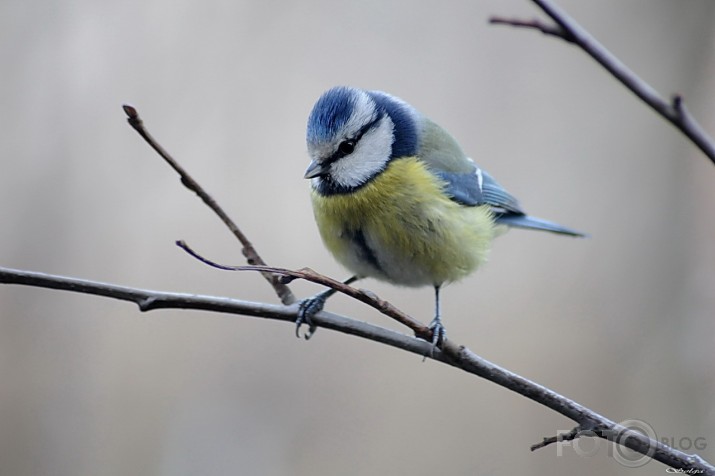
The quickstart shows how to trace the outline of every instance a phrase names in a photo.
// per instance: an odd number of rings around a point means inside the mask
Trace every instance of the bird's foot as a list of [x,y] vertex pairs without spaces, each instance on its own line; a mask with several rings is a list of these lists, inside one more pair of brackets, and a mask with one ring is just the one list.
[[306,340],[310,339],[314,334],[317,329],[317,327],[311,318],[322,310],[329,295],[325,293],[320,293],[312,297],[306,298],[300,301],[298,305],[298,315],[296,319],[296,337],[300,338],[300,329],[303,324],[308,325],[308,329],[303,336]]
[[429,328],[432,332],[432,350],[430,354],[433,354],[434,348],[440,348],[444,342],[446,338],[446,330],[442,324],[440,317],[436,317],[430,322]]

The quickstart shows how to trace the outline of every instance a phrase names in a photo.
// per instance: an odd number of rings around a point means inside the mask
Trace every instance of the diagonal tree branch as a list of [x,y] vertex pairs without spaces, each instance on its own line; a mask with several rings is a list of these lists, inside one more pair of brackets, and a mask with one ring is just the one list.
[[[674,468],[701,474],[715,475],[715,467],[698,456],[684,453],[612,421],[585,407],[545,387],[507,370],[477,355],[467,348],[447,340],[442,349],[434,349],[430,342],[336,314],[321,311],[313,317],[316,324],[324,328],[374,341],[444,363],[485,379],[528,398],[555,411],[577,423],[577,427],[569,433],[546,439],[531,448],[536,449],[558,441],[573,439],[579,436],[597,436],[622,445]],[[160,309],[194,309],[294,322],[298,314],[298,305],[285,306],[246,301],[222,297],[148,290],[40,273],[0,267],[0,283],[15,284],[97,295],[136,303],[142,312]],[[293,275],[298,273],[278,268],[270,268],[272,273]]]
[[[251,242],[236,224],[220,206],[178,162],[155,140],[145,127],[135,107],[124,104],[123,109],[128,118],[128,123],[180,176],[183,185],[198,195],[201,199],[225,224],[243,246],[243,253],[250,265],[265,266],[266,264],[260,256]],[[288,305],[293,303],[296,299],[289,287],[280,280],[279,276],[269,273],[262,273],[264,278],[271,284],[282,303]]]
[[490,23],[538,30],[545,34],[558,37],[576,45],[583,50],[602,66],[627,88],[678,129],[706,155],[715,165],[715,143],[685,107],[683,98],[679,95],[673,95],[670,101],[666,100],[653,88],[631,70],[615,56],[610,52],[563,10],[550,0],[531,0],[539,7],[556,23],[552,27],[538,20],[529,20],[508,19],[494,16],[489,19]]

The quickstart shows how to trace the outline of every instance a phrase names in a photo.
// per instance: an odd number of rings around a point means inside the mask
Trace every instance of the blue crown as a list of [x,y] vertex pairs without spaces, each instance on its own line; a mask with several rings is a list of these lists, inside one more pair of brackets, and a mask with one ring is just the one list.
[[347,87],[339,86],[326,91],[318,100],[314,106],[308,120],[307,131],[307,141],[314,144],[324,142],[328,142],[336,137],[336,136],[343,128],[353,113],[357,99],[356,97],[357,91]]
[[326,91],[317,101],[308,119],[307,134],[307,144],[317,144],[331,142],[341,133],[355,111],[361,94],[365,94],[370,98],[375,120],[371,127],[385,114],[389,117],[394,125],[394,141],[392,147],[391,158],[416,155],[419,144],[419,132],[416,124],[417,112],[404,102],[386,93],[375,91],[362,91],[358,89],[343,86],[339,86]]

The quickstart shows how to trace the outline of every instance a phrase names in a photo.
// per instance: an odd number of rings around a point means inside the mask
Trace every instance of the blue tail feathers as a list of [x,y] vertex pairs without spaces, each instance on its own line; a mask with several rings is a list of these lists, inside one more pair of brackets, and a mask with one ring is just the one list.
[[523,214],[515,213],[506,213],[496,216],[496,223],[512,227],[527,229],[541,230],[561,234],[577,237],[587,237],[588,235],[552,222]]

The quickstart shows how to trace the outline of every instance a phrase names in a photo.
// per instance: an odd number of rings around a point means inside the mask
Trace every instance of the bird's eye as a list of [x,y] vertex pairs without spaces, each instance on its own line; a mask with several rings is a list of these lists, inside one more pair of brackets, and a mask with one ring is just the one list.
[[338,151],[343,155],[348,155],[352,153],[354,151],[356,143],[355,140],[345,140],[340,143],[338,147]]

